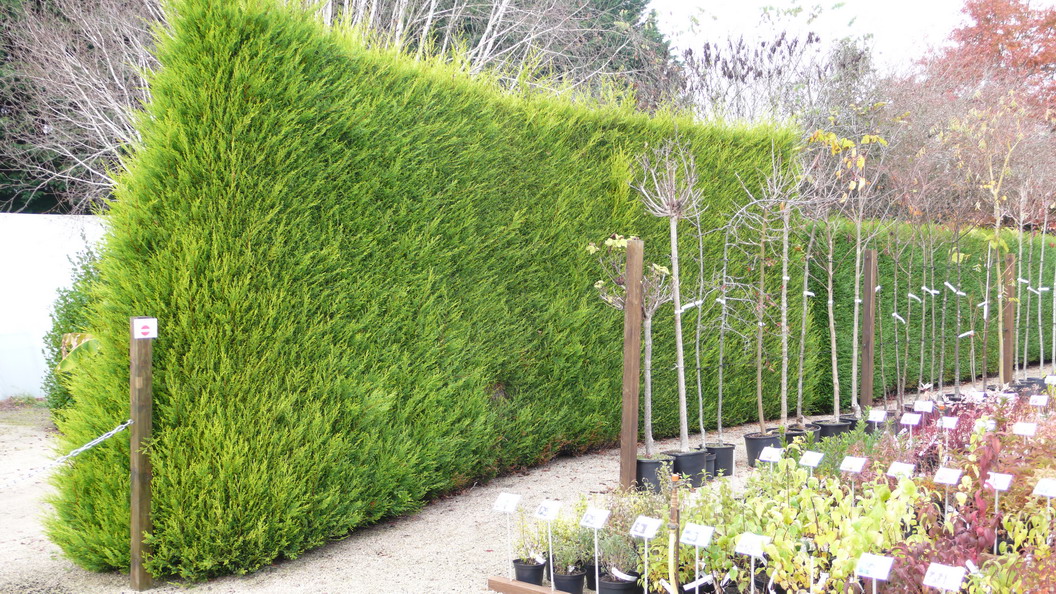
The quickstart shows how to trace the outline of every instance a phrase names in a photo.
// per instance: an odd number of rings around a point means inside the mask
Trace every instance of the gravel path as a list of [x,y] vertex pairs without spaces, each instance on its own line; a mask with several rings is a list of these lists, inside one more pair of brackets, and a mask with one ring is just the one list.
[[[546,465],[519,474],[502,477],[429,504],[420,513],[355,531],[348,537],[246,576],[222,578],[199,584],[170,583],[155,587],[154,592],[184,592],[335,593],[401,592],[406,593],[484,593],[487,576],[506,574],[505,522],[490,509],[497,496],[504,491],[522,495],[522,506],[533,506],[547,497],[570,502],[581,494],[610,492],[618,483],[618,449],[613,448],[582,456],[559,458]],[[47,464],[56,437],[44,407],[0,405],[0,512],[0,593],[27,593],[86,594],[130,591],[125,574],[87,572],[63,557],[60,550],[45,538],[41,519],[47,508],[42,500],[49,489],[42,475],[5,489],[8,476]],[[746,463],[742,435],[755,429],[753,424],[727,430],[726,441],[737,444],[737,469],[732,479],[738,489],[743,483]],[[677,439],[660,441],[660,450],[677,449]]]

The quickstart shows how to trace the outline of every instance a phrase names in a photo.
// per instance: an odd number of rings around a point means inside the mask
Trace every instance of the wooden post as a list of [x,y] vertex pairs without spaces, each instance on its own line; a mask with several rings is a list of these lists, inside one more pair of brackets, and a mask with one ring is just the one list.
[[132,422],[130,429],[131,513],[131,551],[130,570],[131,588],[139,592],[152,588],[152,579],[143,564],[152,551],[144,541],[144,534],[153,530],[150,516],[152,469],[150,460],[144,448],[152,432],[152,350],[153,338],[156,334],[156,319],[136,317],[131,319],[130,340],[130,418]]
[[637,445],[639,418],[640,350],[643,309],[642,282],[644,244],[640,239],[629,239],[627,246],[627,257],[625,273],[626,296],[624,302],[625,319],[624,328],[624,358],[622,392],[622,417],[620,439],[620,486],[629,489],[634,485],[636,474]]
[[1002,273],[1002,285],[1001,289],[1004,293],[1003,312],[1003,323],[1000,336],[1000,365],[999,382],[1003,385],[1013,382],[1013,355],[1014,319],[1014,309],[1012,299],[1016,294],[1015,263],[1016,258],[1015,254],[1006,254],[1005,261],[1005,267]]
[[876,305],[878,276],[877,261],[877,251],[873,249],[865,250],[864,259],[864,286],[863,305],[864,313],[862,343],[861,406],[871,407],[873,403],[875,356]]

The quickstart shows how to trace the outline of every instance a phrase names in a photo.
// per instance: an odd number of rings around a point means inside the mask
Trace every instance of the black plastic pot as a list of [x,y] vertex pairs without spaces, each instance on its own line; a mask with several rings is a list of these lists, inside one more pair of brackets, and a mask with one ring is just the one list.
[[706,465],[709,452],[706,450],[692,450],[689,452],[664,452],[674,458],[672,471],[687,479],[692,487],[699,487],[704,483],[705,479]]
[[666,455],[651,459],[638,458],[636,466],[636,484],[639,489],[655,492],[659,492],[661,484],[660,473],[664,464],[671,465],[673,461],[672,457]]
[[586,574],[582,571],[574,574],[555,574],[553,578],[554,586],[557,591],[579,594],[583,593]]
[[515,573],[515,577],[519,581],[537,585],[542,585],[545,565],[544,563],[538,563],[533,560],[516,559],[513,561]]
[[856,426],[860,418],[852,414],[853,415],[840,415],[840,420],[845,421],[849,423],[849,430],[853,430]]
[[734,471],[734,464],[735,444],[723,443],[711,443],[707,444],[708,451],[716,455],[714,466],[714,476],[732,476]]
[[607,576],[603,575],[600,579],[597,590],[598,594],[636,594],[641,593],[642,589],[637,582],[623,581]]
[[744,436],[748,461],[748,466],[754,468],[758,459],[764,448],[769,447],[780,447],[780,436],[772,433],[749,433]]
[[584,565],[585,578],[586,584],[587,589],[596,590],[597,588],[595,577],[595,573],[596,567],[593,563],[588,563]]
[[805,439],[807,434],[805,430],[790,427],[783,430],[779,429],[774,430],[772,433],[780,438],[781,447],[785,447],[793,442],[797,438],[801,437]]
[[816,423],[820,426],[819,437],[824,438],[832,437],[850,431],[850,422],[841,420],[842,421],[819,421]]

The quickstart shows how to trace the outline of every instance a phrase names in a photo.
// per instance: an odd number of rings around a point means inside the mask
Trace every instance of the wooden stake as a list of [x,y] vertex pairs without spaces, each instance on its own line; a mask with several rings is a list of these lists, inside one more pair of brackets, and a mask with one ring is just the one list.
[[1002,285],[1001,289],[1004,293],[1003,310],[1003,323],[1000,336],[1000,363],[999,382],[1003,385],[1013,381],[1013,340],[1014,334],[1013,305],[1012,298],[1016,293],[1015,280],[1014,276],[1016,256],[1012,254],[1006,254],[1004,270],[1002,272]]
[[877,253],[875,249],[865,250],[864,259],[864,286],[863,305],[864,312],[862,346],[862,369],[861,400],[862,406],[871,407],[873,403],[875,356],[875,339],[877,287],[878,282]]
[[624,326],[624,356],[622,398],[622,416],[620,440],[620,486],[628,489],[634,485],[636,473],[640,372],[640,348],[643,310],[642,281],[644,244],[640,239],[629,239],[627,246],[627,259],[625,273],[626,296],[624,302],[625,321]]
[[131,588],[139,592],[153,587],[152,578],[143,564],[151,552],[144,539],[146,533],[153,530],[150,516],[152,468],[150,460],[144,448],[151,435],[152,425],[152,338],[145,338],[140,335],[143,321],[151,318],[131,318],[130,341],[130,394],[131,398],[130,455],[131,485],[131,563],[130,568]]

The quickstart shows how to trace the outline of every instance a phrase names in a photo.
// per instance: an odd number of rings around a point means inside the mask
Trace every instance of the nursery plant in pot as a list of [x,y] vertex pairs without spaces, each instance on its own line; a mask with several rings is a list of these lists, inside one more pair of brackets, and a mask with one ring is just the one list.
[[556,590],[578,594],[582,594],[586,578],[585,567],[586,560],[593,560],[593,533],[589,530],[583,528],[573,519],[566,516],[562,516],[552,524],[553,535],[554,539],[552,552],[554,565],[552,579]]
[[546,538],[545,529],[537,522],[527,516],[525,511],[520,511],[518,522],[519,531],[516,546],[517,558],[513,560],[516,580],[540,586],[543,582],[546,564]]
[[629,534],[622,534],[610,531],[603,534],[599,542],[599,560],[602,570],[597,587],[598,594],[635,594],[643,590],[638,582],[640,575],[638,570],[639,556],[635,543]]
[[688,478],[698,486],[703,479],[708,453],[704,450],[692,450],[689,444],[682,320],[678,242],[678,221],[683,218],[694,218],[700,213],[702,193],[697,187],[697,176],[694,157],[678,141],[672,141],[640,157],[639,162],[643,170],[641,181],[632,185],[639,192],[646,210],[652,215],[668,219],[671,251],[671,297],[674,308],[674,324],[679,415],[680,447],[678,452],[674,452],[674,471]]
[[[719,308],[719,326],[717,372],[717,398],[716,403],[717,441],[709,443],[705,441],[703,427],[701,429],[702,441],[709,452],[715,454],[714,469],[714,476],[732,476],[734,471],[735,444],[726,442],[723,437],[723,416],[725,368],[725,352],[727,334],[730,330],[730,308],[728,290],[734,284],[729,274],[729,252],[731,227],[727,227],[724,237],[721,274],[717,289],[720,296],[716,298]],[[702,407],[701,366],[698,359],[697,369],[698,389],[698,400],[701,404],[701,419],[703,418]],[[698,329],[697,333],[698,349],[702,325],[700,316],[698,314]],[[698,223],[698,243],[702,243],[701,228]]]

